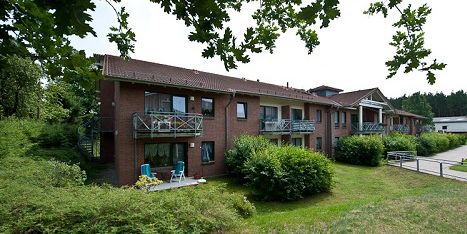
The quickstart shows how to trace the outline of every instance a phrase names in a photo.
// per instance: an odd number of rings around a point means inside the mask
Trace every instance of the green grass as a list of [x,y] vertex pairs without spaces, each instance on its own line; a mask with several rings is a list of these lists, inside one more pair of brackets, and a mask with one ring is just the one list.
[[467,172],[467,159],[464,159],[464,164],[460,165],[455,165],[450,167],[451,170],[454,170],[463,172]]
[[[331,193],[317,195],[293,202],[254,202],[258,213],[245,221],[242,229],[246,232],[254,233],[261,232],[294,232],[298,233],[309,232],[388,232],[392,233],[401,232],[417,232],[421,230],[425,232],[454,233],[461,233],[467,231],[467,224],[463,217],[467,217],[467,183],[414,172],[402,169],[386,166],[374,168],[336,164],[336,184]],[[226,183],[229,190],[249,197],[250,191],[228,179],[218,178],[209,181],[209,186],[216,186]]]

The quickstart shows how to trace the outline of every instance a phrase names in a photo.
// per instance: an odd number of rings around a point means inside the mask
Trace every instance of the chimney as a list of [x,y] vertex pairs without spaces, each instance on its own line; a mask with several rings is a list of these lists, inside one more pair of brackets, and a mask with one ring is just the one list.
[[285,87],[289,88],[289,82],[287,82],[287,86]]

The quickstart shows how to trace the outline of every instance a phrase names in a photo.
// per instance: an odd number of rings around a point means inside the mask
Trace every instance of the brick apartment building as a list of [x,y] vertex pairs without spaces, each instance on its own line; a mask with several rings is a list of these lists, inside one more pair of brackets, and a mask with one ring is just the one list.
[[378,88],[342,93],[340,89],[324,86],[308,90],[298,89],[182,68],[131,59],[126,61],[119,57],[108,55],[98,55],[98,62],[102,68],[104,79],[100,81],[99,96],[101,104],[100,133],[100,149],[101,159],[115,163],[118,184],[132,184],[138,179],[140,164],[150,163],[160,177],[168,177],[175,161],[185,161],[187,175],[200,174],[204,176],[211,176],[225,174],[224,152],[231,147],[234,138],[242,134],[262,135],[276,144],[291,144],[320,151],[327,155],[332,155],[332,146],[338,138],[352,134],[386,134],[392,131],[415,134],[424,117],[394,109]]

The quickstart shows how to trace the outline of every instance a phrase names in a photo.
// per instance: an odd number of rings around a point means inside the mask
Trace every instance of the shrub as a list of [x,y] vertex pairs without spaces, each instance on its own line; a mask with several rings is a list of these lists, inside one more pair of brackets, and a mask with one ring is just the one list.
[[[77,186],[62,188],[40,188],[34,187],[29,184],[17,184],[9,180],[5,185],[9,188],[6,192],[1,193],[2,207],[0,211],[0,231],[8,233],[66,233],[70,232],[77,233],[156,233],[200,233],[221,232],[232,229],[238,225],[242,215],[251,212],[247,209],[254,207],[239,194],[232,194],[218,188],[206,186],[189,187],[170,191],[150,192],[129,188],[115,188],[108,186]],[[234,207],[245,207],[243,213],[239,213]]]
[[417,144],[417,148],[418,154],[424,156],[428,156],[454,148],[459,146],[465,143],[465,139],[463,135],[458,135],[446,133],[423,133],[418,139]]
[[342,138],[337,142],[335,149],[335,159],[338,161],[352,164],[374,166],[378,166],[380,163],[383,156],[384,151],[384,147],[383,142],[380,136],[376,135],[366,136],[360,136],[355,135]]
[[80,162],[82,158],[78,152],[73,150],[72,146],[76,144],[76,129],[74,125],[58,124],[48,124],[43,122],[31,120],[21,120],[14,118],[10,118],[0,121],[0,158],[5,157],[23,156],[50,159],[54,159],[65,162],[74,163]]
[[392,133],[389,135],[384,137],[383,140],[385,151],[384,155],[386,158],[387,152],[392,151],[416,151],[417,147],[416,140],[415,136],[397,133]]
[[244,178],[243,167],[244,169],[244,164],[251,156],[255,152],[266,147],[270,146],[271,144],[269,140],[261,136],[256,136],[242,135],[233,140],[233,148],[226,152],[225,158],[227,167],[231,175],[241,180]]
[[319,153],[297,147],[289,146],[280,147],[272,145],[268,147],[256,152],[246,161],[244,170],[248,183],[254,190],[255,195],[261,199],[266,200],[295,200],[301,198],[306,195],[328,191],[331,189],[333,182],[332,178],[334,173],[331,161]]
[[77,130],[74,125],[64,124],[45,124],[40,134],[37,139],[40,145],[47,148],[54,147],[69,147],[75,145],[77,141]]
[[28,135],[22,130],[22,126],[24,121],[20,121],[13,118],[9,118],[4,120],[0,121],[0,158],[17,156],[22,155],[30,149],[33,145],[33,143],[29,141]]
[[42,169],[44,179],[43,181],[48,184],[55,187],[63,187],[84,185],[84,183],[86,180],[86,173],[76,164],[68,165],[67,163],[51,160],[52,161],[47,161],[45,166],[43,171]]
[[[255,211],[255,207],[241,195],[229,193],[222,188],[202,186],[150,193],[132,188],[117,188],[109,186],[95,186],[83,185],[85,174],[77,165],[71,165],[53,160],[44,160],[56,157],[51,152],[67,152],[57,148],[44,149],[31,141],[42,132],[43,123],[34,123],[30,121],[6,120],[0,122],[0,155],[7,153],[6,157],[0,158],[0,217],[0,233],[110,233],[203,233],[222,232],[238,225],[241,218],[251,216]],[[26,125],[33,128],[22,129]]]

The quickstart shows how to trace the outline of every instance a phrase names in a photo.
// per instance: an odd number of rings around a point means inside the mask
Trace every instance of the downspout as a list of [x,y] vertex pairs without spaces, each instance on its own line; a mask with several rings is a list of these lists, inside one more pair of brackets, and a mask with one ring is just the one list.
[[137,163],[137,135],[136,131],[137,121],[136,117],[137,113],[133,113],[132,118],[133,116],[133,132],[134,146],[133,144],[134,150],[133,148],[134,154],[134,181],[137,181],[138,179],[138,168],[139,170]]
[[327,146],[327,150],[329,154],[330,157],[333,158],[335,157],[333,148],[333,144],[334,136],[333,131],[335,130],[334,121],[333,115],[332,114],[334,110],[338,115],[337,111],[339,111],[339,106],[333,106],[332,104],[328,111],[328,120],[327,118],[328,125],[327,132],[328,130],[327,138],[327,142],[328,142]]
[[225,115],[225,127],[224,131],[225,145],[224,144],[225,151],[227,151],[228,139],[228,108],[233,100],[233,99],[235,96],[235,90],[233,90],[231,95],[229,101],[225,107],[224,113]]

